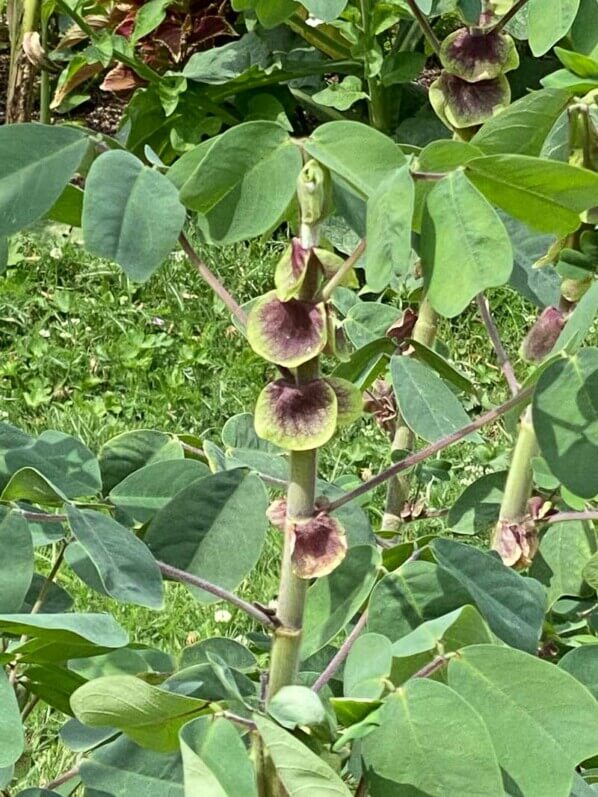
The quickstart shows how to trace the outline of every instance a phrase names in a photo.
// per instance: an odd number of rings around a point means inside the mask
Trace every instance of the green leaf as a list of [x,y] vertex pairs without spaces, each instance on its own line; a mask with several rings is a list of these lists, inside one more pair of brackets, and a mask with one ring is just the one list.
[[480,612],[494,633],[505,642],[513,647],[535,653],[539,640],[544,620],[546,598],[543,587],[532,578],[525,578],[507,567],[493,554],[484,552],[471,546],[445,539],[437,539],[431,544],[439,566],[460,583],[470,594]]
[[140,7],[135,16],[135,24],[131,38],[135,43],[156,29],[162,22],[165,18],[168,4],[168,0],[150,0]]
[[70,698],[74,691],[86,682],[83,678],[65,666],[45,664],[39,666],[35,665],[27,667],[28,690],[49,706],[67,715],[71,714],[70,703]]
[[181,653],[180,662],[181,669],[210,662],[209,655],[216,655],[231,668],[242,672],[255,670],[257,666],[257,661],[255,657],[246,647],[235,640],[223,637],[212,637],[184,648]]
[[170,435],[159,431],[142,429],[123,433],[109,440],[100,448],[99,459],[104,493],[108,494],[114,487],[130,474],[144,466],[152,463],[183,459],[184,453],[181,443]]
[[570,102],[570,93],[564,90],[547,88],[537,91],[533,91],[525,95],[485,123],[470,142],[480,149],[486,155],[509,153],[532,156],[539,156],[545,141],[557,120]]
[[28,641],[17,648],[23,661],[28,661],[31,657],[35,663],[97,655],[114,648],[121,648],[128,644],[128,635],[111,615],[94,613],[80,614],[51,613],[53,614],[0,614],[0,631],[13,635],[25,635],[29,637]]
[[22,604],[19,608],[19,613],[24,614],[30,612],[40,596],[42,588],[45,590],[45,598],[42,606],[39,611],[42,613],[65,613],[69,611],[73,604],[73,600],[65,589],[53,582],[48,586],[46,577],[38,573],[34,573],[29,588]]
[[245,746],[235,726],[225,718],[199,717],[183,727],[180,732],[180,738],[184,773],[185,793],[187,797],[198,795],[205,797],[257,797],[256,776]]
[[341,111],[347,111],[353,105],[360,100],[367,99],[368,95],[364,92],[361,79],[357,76],[349,75],[344,78],[341,82],[328,85],[326,88],[312,95],[312,99],[317,103],[326,107],[331,107]]
[[[257,563],[264,543],[267,528],[266,513],[268,502],[266,491],[259,477],[244,470],[239,469],[218,473],[193,482],[155,515],[144,538],[149,548],[157,558],[228,589],[235,589]],[[214,602],[214,596],[196,588],[191,588],[192,595],[202,602]]]
[[[435,442],[441,438],[458,430],[470,423],[470,419],[459,400],[436,372],[414,359],[403,356],[393,356],[391,360],[391,373],[393,386],[401,414],[405,422],[414,433],[428,442]],[[479,435],[473,436],[479,440]]]
[[30,439],[22,445],[4,451],[0,441],[0,484],[6,483],[3,477],[12,475],[23,468],[32,468],[36,470],[61,493],[70,499],[94,496],[101,490],[101,482],[99,465],[96,458],[88,448],[75,438],[57,431],[47,430],[36,439]]
[[526,299],[541,308],[549,306],[558,305],[560,298],[560,288],[561,280],[553,267],[534,268],[535,263],[544,256],[554,241],[554,236],[541,234],[531,229],[521,222],[501,212],[500,216],[510,237],[514,255],[514,267],[511,275],[510,284]]
[[406,563],[397,570],[388,574],[377,583],[370,598],[368,620],[368,631],[384,635],[392,642],[404,637],[423,622],[434,619],[453,611],[471,601],[469,594],[455,579],[432,562],[422,561],[414,561]]
[[256,121],[238,125],[220,136],[183,185],[180,192],[181,200],[186,206],[200,214],[198,223],[207,240],[218,244],[231,243],[260,235],[272,228],[282,217],[293,197],[302,163],[300,151],[283,128],[274,122]]
[[146,523],[178,493],[194,481],[209,475],[211,470],[204,463],[189,459],[183,459],[164,462],[154,462],[135,471],[117,484],[108,496],[110,501],[139,523]]
[[302,659],[306,659],[329,643],[351,620],[366,600],[374,584],[381,559],[379,552],[370,545],[361,545],[350,548],[343,562],[330,575],[318,579],[308,591],[305,613],[302,646]]
[[583,568],[582,574],[583,578],[594,590],[598,591],[598,553],[594,553]]
[[307,794],[311,797],[350,797],[350,792],[338,775],[317,755],[290,734],[267,719],[256,715],[255,720],[260,734],[274,765],[277,774],[289,797],[303,797]]
[[542,537],[538,554],[534,560],[530,573],[548,586],[548,608],[552,607],[557,600],[564,596],[588,596],[590,590],[584,582],[584,568],[591,560],[592,556],[598,548],[598,541],[593,527],[582,522],[563,522],[550,525]]
[[80,188],[72,184],[68,184],[46,215],[48,219],[63,224],[74,227],[81,227],[83,205],[84,191]]
[[391,678],[393,683],[399,685],[405,682],[423,667],[433,661],[440,651],[446,653],[459,650],[469,645],[484,643],[497,643],[496,639],[475,607],[466,605],[449,613],[423,623],[395,642],[392,646],[393,660]]
[[368,287],[374,292],[379,293],[386,289],[393,275],[400,276],[406,274],[411,266],[411,231],[415,190],[408,164],[404,164],[393,173],[389,174],[370,198],[367,204],[367,242],[365,275]]
[[173,693],[149,684],[139,678],[122,675],[101,677],[88,682],[77,690],[71,698],[71,706],[76,718],[89,727],[112,727],[123,731],[137,744],[157,752],[168,752],[178,749],[178,732],[189,720],[205,711],[207,705],[205,701]]
[[593,57],[559,47],[555,47],[555,53],[563,65],[569,70],[582,77],[598,78],[598,61]]
[[280,725],[291,730],[299,726],[319,725],[325,721],[326,715],[325,709],[318,695],[306,686],[292,685],[285,686],[278,690],[268,703],[268,712]]
[[382,83],[385,87],[403,83],[408,83],[414,80],[421,74],[426,62],[426,57],[424,53],[418,52],[412,52],[401,51],[389,54],[384,60],[380,75]]
[[491,528],[498,520],[503,496],[507,473],[506,471],[501,471],[484,475],[468,486],[451,507],[448,514],[447,523],[448,527],[455,533],[472,535],[477,534],[488,533]]
[[598,313],[598,282],[595,281],[579,302],[568,319],[566,324],[553,349],[553,353],[564,351],[573,354],[579,350],[590,330]]
[[91,253],[114,261],[120,265],[131,280],[144,283],[163,262],[175,246],[185,221],[185,210],[178,198],[176,189],[163,174],[145,165],[130,153],[122,151],[109,151],[95,160],[87,177],[82,220],[83,233],[86,247]]
[[292,0],[233,0],[232,5],[234,9],[239,11],[251,9],[254,10],[259,21],[264,27],[269,28],[276,27],[286,20],[297,8],[297,4]]
[[62,506],[67,499],[65,495],[57,488],[42,474],[34,468],[26,467],[15,472],[10,478],[2,492],[1,499],[5,501],[21,501],[48,506]]
[[305,149],[309,154],[342,178],[366,198],[374,194],[384,179],[405,164],[405,157],[398,145],[385,135],[364,124],[351,121],[335,121],[320,126],[304,144]]
[[598,192],[598,174],[560,162],[521,155],[492,155],[470,161],[464,168],[468,177],[487,198],[513,216],[541,231],[563,237],[577,228],[580,223],[579,214],[595,205]]
[[34,573],[34,552],[32,540],[27,522],[18,512],[11,512],[0,522],[0,611],[5,613],[18,612],[26,598]]
[[568,33],[574,21],[580,5],[580,0],[530,0],[528,7],[528,27],[530,48],[536,57],[543,55],[555,44]]
[[[484,197],[466,178],[462,171],[455,171],[437,183],[428,195],[422,228],[422,262],[428,297],[435,310],[446,317],[452,317],[460,313],[478,293],[487,288],[504,284],[509,279],[513,264],[513,252],[508,235],[498,215]],[[466,168],[487,159],[475,158]]]
[[23,752],[25,744],[24,733],[21,721],[19,707],[13,686],[9,682],[4,669],[0,667],[0,767],[9,767],[17,761]]
[[387,331],[394,322],[398,320],[401,314],[397,308],[390,305],[377,302],[361,302],[351,307],[345,321],[344,328],[352,344],[357,348],[361,348],[385,336]]
[[437,372],[442,379],[451,383],[461,391],[471,394],[475,394],[475,389],[470,379],[436,351],[428,347],[424,344],[409,337],[406,341],[413,350],[413,357],[419,361],[424,363]]
[[27,123],[0,127],[0,236],[11,234],[39,219],[53,206],[79,165],[88,147],[88,140],[86,134],[72,128]]
[[182,764],[180,753],[167,755],[155,753],[141,748],[122,736],[114,742],[101,747],[88,758],[81,762],[81,777],[88,793],[99,795],[107,794],[123,797],[184,797]]
[[163,608],[164,601],[162,577],[157,563],[145,544],[134,533],[106,515],[92,510],[80,510],[70,504],[66,509],[71,530],[93,563],[107,593],[123,603],[129,603],[158,610]]
[[348,0],[301,0],[302,4],[310,13],[310,15],[325,22],[330,22],[334,20],[340,15],[347,5]]
[[564,655],[559,662],[559,667],[571,675],[588,689],[598,701],[598,647],[594,645],[588,645],[581,647],[575,648]]
[[569,797],[575,767],[582,761],[598,753],[598,704],[585,688],[564,671],[550,663],[516,650],[487,645],[468,647],[449,663],[448,682],[479,714],[487,727],[500,764],[513,786],[511,793],[524,794],[528,797]]
[[[373,794],[400,794],[400,788],[395,792],[389,783],[401,785],[407,793],[444,797],[451,795],[501,797],[504,793],[499,765],[489,734],[482,721],[471,706],[459,695],[444,685],[425,679],[413,679],[386,700],[378,715],[380,726],[363,741],[363,753]],[[382,789],[382,783],[388,783],[388,793]]]
[[62,727],[60,731],[60,740],[66,747],[74,752],[87,752],[104,743],[116,735],[117,730],[109,728],[105,729],[89,728],[81,723],[75,718],[70,718]]
[[598,348],[587,348],[572,357],[558,360],[550,365],[543,373],[538,382],[533,401],[533,424],[542,453],[552,473],[574,494],[584,498],[591,498],[598,493],[598,469],[591,464],[598,460],[598,393],[597,389],[598,369]]
[[367,633],[360,636],[353,645],[346,660],[343,674],[344,692],[345,697],[360,699],[375,700],[381,697],[386,687],[385,680],[389,677],[392,665],[392,647],[389,639],[381,634]]

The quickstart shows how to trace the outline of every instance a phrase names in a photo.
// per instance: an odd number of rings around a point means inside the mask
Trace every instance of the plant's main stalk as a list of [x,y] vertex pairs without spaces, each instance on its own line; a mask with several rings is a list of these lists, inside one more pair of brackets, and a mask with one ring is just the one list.
[[[314,515],[316,491],[317,465],[317,449],[305,450],[291,450],[289,457],[290,478],[287,493],[287,519],[285,527],[278,598],[277,617],[280,626],[274,631],[267,697],[269,700],[283,686],[292,684],[296,681],[299,665],[304,611],[309,580],[295,575],[292,558],[295,542],[291,527],[297,520],[307,520]],[[319,244],[319,226],[326,211],[327,197],[327,187],[322,180],[316,179],[322,174],[317,172],[312,180],[305,169],[299,179],[298,196],[301,217],[300,238],[301,247],[307,252]],[[297,385],[307,384],[318,379],[320,373],[319,356],[296,367],[295,380]],[[298,298],[303,301],[314,300],[319,287],[315,261],[311,260]]]

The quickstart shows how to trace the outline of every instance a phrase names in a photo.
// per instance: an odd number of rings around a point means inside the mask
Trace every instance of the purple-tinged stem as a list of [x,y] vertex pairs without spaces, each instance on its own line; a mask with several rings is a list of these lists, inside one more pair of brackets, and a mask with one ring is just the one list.
[[328,683],[344,662],[357,639],[363,631],[367,623],[368,614],[365,610],[355,625],[351,632],[332,659],[313,685],[311,690],[318,692]]
[[484,295],[481,293],[477,295],[476,300],[480,313],[497,357],[498,362],[508,384],[511,393],[514,397],[518,394],[520,387],[515,375],[512,365],[501,339],[500,334],[490,310],[488,302]]

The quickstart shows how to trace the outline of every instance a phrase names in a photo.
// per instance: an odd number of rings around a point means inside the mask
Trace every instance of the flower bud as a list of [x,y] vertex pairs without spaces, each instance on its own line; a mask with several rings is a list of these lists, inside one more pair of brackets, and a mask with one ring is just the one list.
[[555,307],[547,307],[542,313],[531,328],[523,342],[520,351],[522,358],[531,363],[541,362],[553,349],[566,322],[565,314],[559,309]]

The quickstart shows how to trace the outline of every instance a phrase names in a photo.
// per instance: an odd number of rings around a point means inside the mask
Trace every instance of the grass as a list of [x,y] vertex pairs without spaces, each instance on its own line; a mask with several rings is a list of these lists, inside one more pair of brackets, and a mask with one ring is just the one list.
[[[250,351],[224,309],[185,261],[174,257],[146,286],[131,286],[118,268],[87,255],[76,242],[63,238],[57,230],[21,243],[20,259],[0,280],[0,392],[3,397],[0,418],[34,433],[51,427],[80,437],[95,451],[105,440],[129,428],[152,428],[191,434],[220,443],[220,428],[231,415],[251,409],[259,391],[273,370]],[[214,635],[241,636],[251,628],[245,617],[234,610],[226,622],[220,622],[214,606],[200,607],[181,586],[170,585],[166,612],[158,613],[121,605],[90,592],[67,569],[60,574],[60,583],[75,597],[75,609],[110,611],[137,641],[177,654],[189,641]],[[455,361],[480,387],[483,405],[505,397],[505,388],[483,328],[473,308],[454,321],[441,323],[440,336],[449,346]],[[239,245],[220,252],[202,252],[241,303],[269,289],[281,243]],[[378,427],[366,419],[342,435],[323,452],[322,470],[330,478],[377,469],[388,457],[388,445]],[[19,765],[20,787],[39,785],[68,767],[73,756],[55,741],[63,717],[39,707],[32,716],[27,756]],[[505,455],[499,441],[505,436],[493,429],[485,446],[462,445],[450,453],[455,480],[420,487],[434,505],[442,506],[487,466]],[[510,291],[495,291],[492,302],[508,349],[514,353],[535,312]],[[280,539],[273,534],[257,568],[242,586],[244,596],[266,602],[275,595]],[[47,569],[52,552],[46,548],[40,552],[40,569]],[[410,533],[424,533],[430,529],[415,523]],[[382,503],[373,501],[372,516],[379,514]]]

